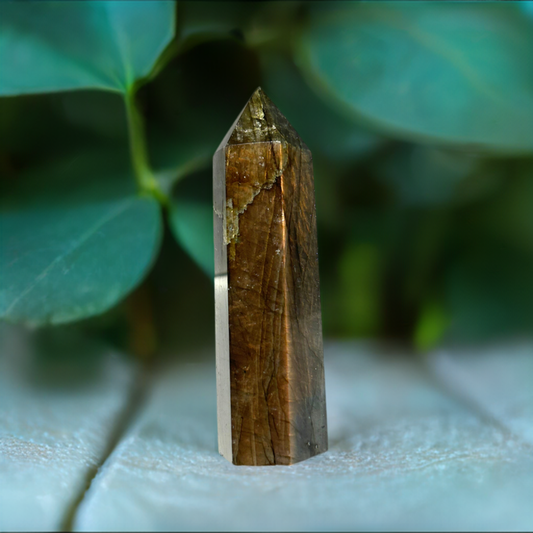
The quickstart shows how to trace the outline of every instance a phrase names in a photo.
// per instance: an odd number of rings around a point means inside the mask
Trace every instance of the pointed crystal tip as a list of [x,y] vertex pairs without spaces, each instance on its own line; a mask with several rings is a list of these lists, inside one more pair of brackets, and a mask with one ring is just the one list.
[[224,139],[223,144],[227,145],[248,143],[255,142],[285,142],[297,146],[302,146],[303,144],[299,136],[286,118],[265,94],[259,86],[254,92],[234,124]]

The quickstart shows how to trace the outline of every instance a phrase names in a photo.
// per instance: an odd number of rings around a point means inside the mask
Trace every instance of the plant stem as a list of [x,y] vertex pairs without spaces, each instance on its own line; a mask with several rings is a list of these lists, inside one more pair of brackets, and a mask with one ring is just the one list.
[[151,168],[149,162],[144,127],[144,121],[135,101],[135,88],[131,87],[125,94],[125,102],[127,118],[131,160],[134,174],[140,192],[149,194],[153,196],[159,201],[165,205],[168,201],[166,195],[162,192]]

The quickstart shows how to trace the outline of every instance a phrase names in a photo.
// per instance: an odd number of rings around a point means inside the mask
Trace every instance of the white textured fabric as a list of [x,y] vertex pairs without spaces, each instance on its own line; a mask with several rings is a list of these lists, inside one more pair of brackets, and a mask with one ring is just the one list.
[[[413,359],[394,351],[386,352],[370,344],[328,344],[326,351],[326,379],[330,442],[330,452],[290,467],[235,467],[219,456],[216,450],[216,417],[214,361],[166,367],[157,380],[154,392],[137,419],[94,480],[76,515],[76,530],[351,530],[385,529],[462,530],[533,529],[533,449],[520,432],[513,433],[475,408],[461,403],[440,388],[437,380]],[[512,373],[513,363],[510,357],[508,373]],[[519,399],[524,391],[516,390]]]
[[486,346],[466,349],[439,350],[430,359],[432,369],[449,389],[466,401],[471,402],[481,411],[492,418],[513,433],[521,437],[533,445],[533,343],[524,341],[511,344]]
[[61,530],[86,485],[104,458],[113,432],[129,401],[134,372],[130,364],[116,354],[95,344],[74,340],[62,348],[64,353],[41,354],[36,349],[29,334],[15,328],[0,326],[0,531],[25,530]]

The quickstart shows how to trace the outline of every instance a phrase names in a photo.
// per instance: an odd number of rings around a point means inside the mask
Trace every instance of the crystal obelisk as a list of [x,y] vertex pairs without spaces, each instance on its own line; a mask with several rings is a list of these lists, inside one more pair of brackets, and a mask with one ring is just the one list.
[[218,429],[219,452],[228,460],[239,465],[288,465],[327,451],[326,408],[313,172],[311,153],[287,120],[259,88],[254,93],[216,151],[213,160],[214,200],[215,284]]

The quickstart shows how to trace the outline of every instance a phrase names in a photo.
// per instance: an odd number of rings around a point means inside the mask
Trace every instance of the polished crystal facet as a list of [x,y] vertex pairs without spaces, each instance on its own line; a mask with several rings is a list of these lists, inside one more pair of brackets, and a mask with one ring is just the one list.
[[213,158],[214,190],[215,285],[219,453],[235,464],[246,465],[291,464],[327,451],[327,433],[314,186],[311,153],[287,120],[261,90],[257,89],[220,145]]

